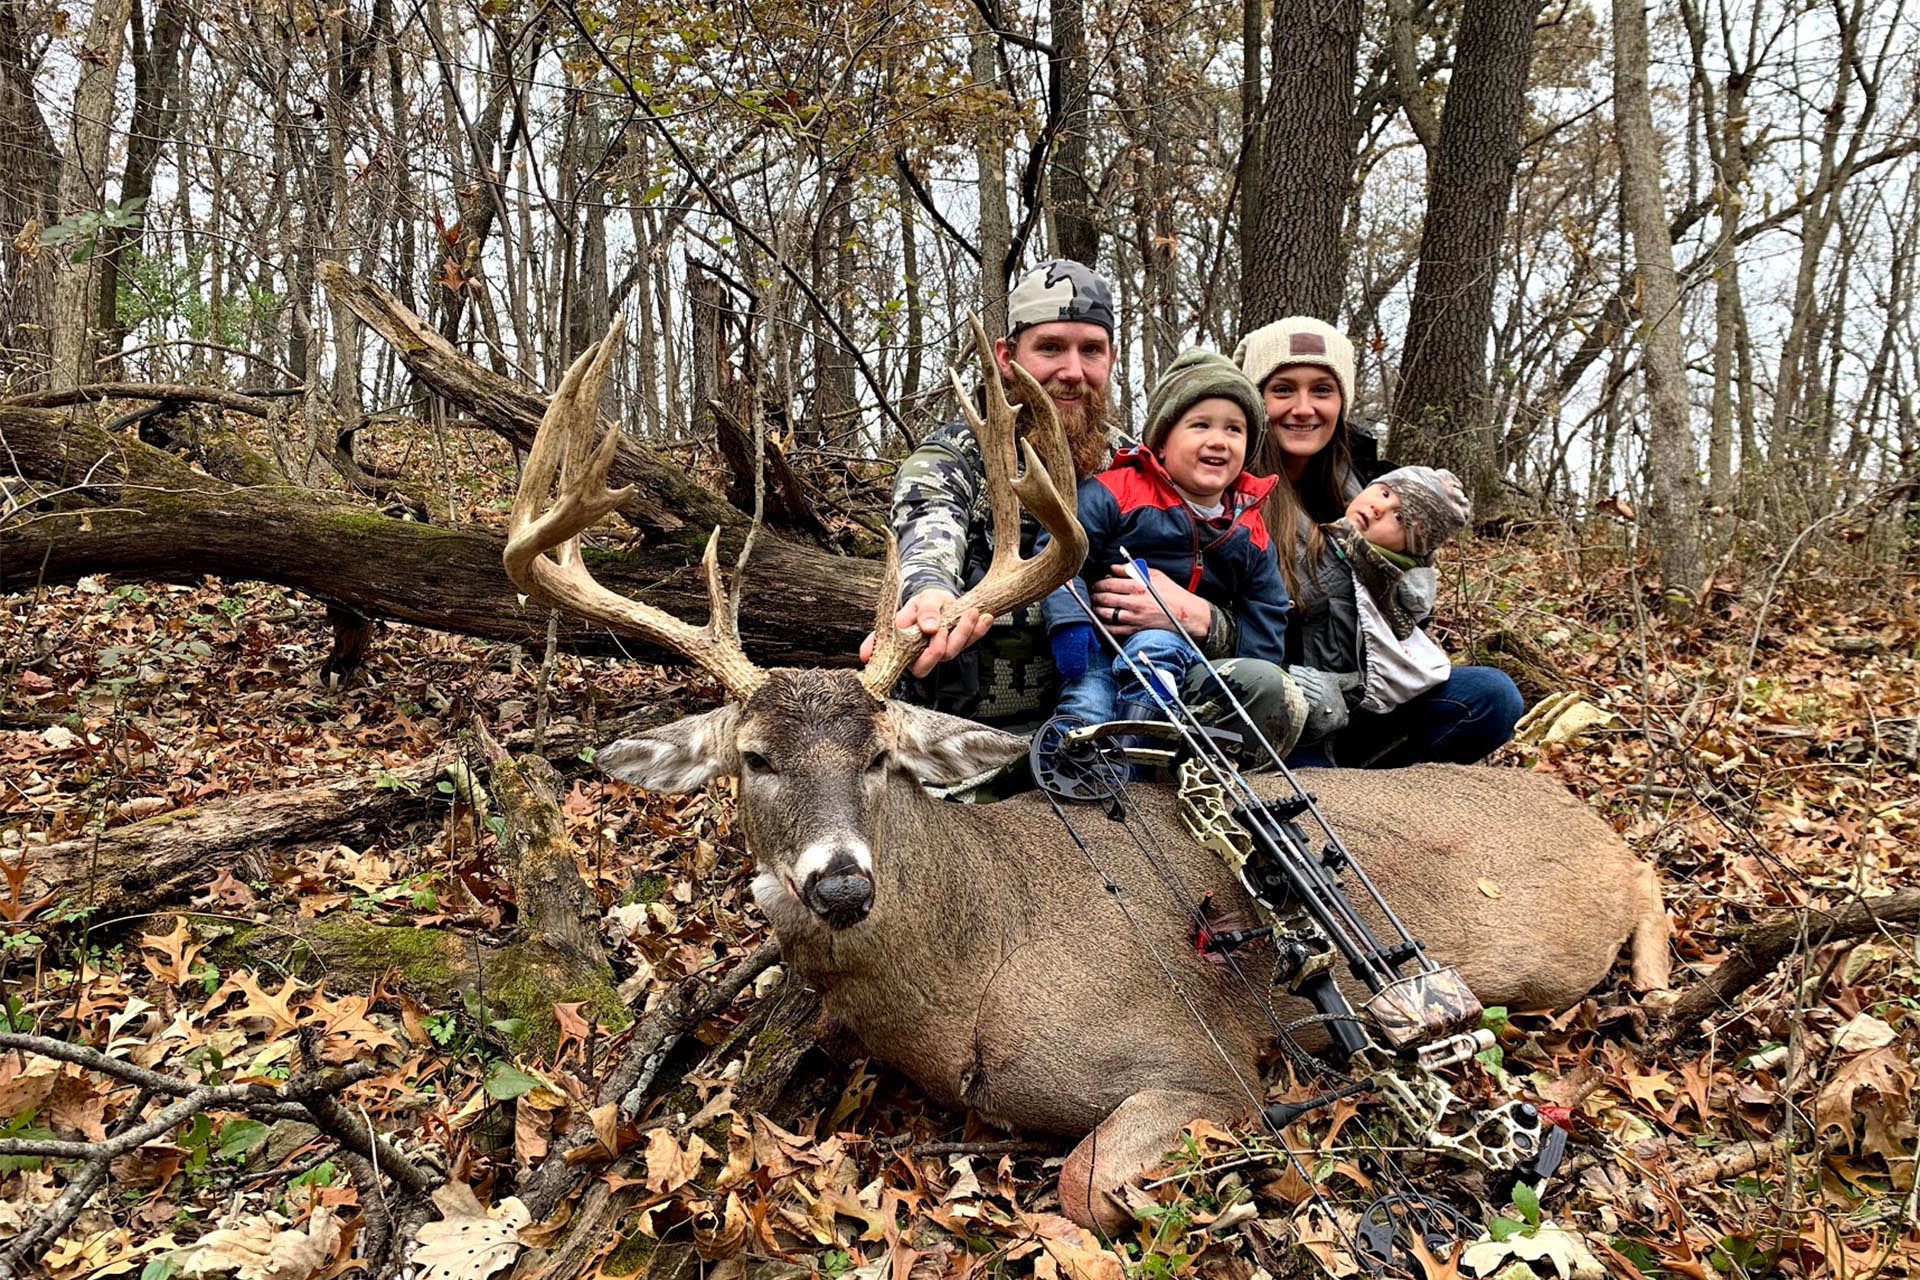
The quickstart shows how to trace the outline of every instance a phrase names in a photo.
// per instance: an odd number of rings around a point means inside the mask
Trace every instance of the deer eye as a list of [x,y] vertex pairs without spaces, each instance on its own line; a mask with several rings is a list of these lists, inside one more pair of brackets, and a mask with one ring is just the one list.
[[765,756],[757,752],[747,751],[742,753],[742,761],[747,770],[753,772],[771,772],[771,764]]
[[882,750],[874,755],[866,766],[868,773],[874,773],[882,771],[887,767],[890,756],[889,752]]

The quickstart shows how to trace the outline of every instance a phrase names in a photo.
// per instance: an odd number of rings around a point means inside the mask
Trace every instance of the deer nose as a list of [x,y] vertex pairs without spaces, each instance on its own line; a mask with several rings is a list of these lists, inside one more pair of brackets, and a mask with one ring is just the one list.
[[874,890],[872,876],[848,852],[838,852],[819,870],[808,876],[802,887],[802,893],[809,907],[833,929],[844,929],[863,920],[871,909]]

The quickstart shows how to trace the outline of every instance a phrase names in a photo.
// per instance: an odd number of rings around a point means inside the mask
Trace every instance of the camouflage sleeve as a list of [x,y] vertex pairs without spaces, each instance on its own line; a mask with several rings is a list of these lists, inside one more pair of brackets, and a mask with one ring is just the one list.
[[1234,614],[1213,603],[1208,634],[1201,640],[1201,648],[1206,657],[1213,660],[1219,660],[1236,656],[1239,630]]
[[893,486],[891,525],[899,546],[903,602],[921,591],[937,588],[959,595],[964,587],[972,512],[984,478],[984,466],[976,439],[965,422],[954,422],[935,430],[900,466]]

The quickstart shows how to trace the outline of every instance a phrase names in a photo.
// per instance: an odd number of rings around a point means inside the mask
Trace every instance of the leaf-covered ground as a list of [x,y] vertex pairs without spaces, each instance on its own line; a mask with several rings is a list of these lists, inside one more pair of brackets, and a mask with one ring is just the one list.
[[[515,917],[486,816],[450,778],[423,784],[417,820],[375,838],[223,860],[173,909],[113,919],[21,894],[37,846],[244,795],[354,777],[377,790],[484,718],[500,736],[530,728],[540,703],[538,653],[398,627],[381,629],[364,682],[328,689],[314,678],[329,639],[320,605],[269,587],[209,582],[189,588],[93,581],[5,601],[0,730],[0,967],[8,1029],[58,1037],[191,1079],[282,1081],[304,1064],[303,1032],[325,1062],[376,1064],[345,1098],[403,1150],[452,1175],[414,1258],[425,1276],[486,1276],[557,1238],[568,1209],[537,1223],[511,1197],[517,1177],[582,1120],[620,1155],[591,1174],[638,1196],[592,1263],[602,1275],[632,1274],[662,1240],[692,1240],[719,1273],[892,1276],[1280,1274],[1301,1264],[1293,1238],[1336,1275],[1354,1266],[1297,1174],[1250,1159],[1241,1137],[1200,1129],[1131,1236],[1102,1245],[1060,1218],[1050,1185],[1060,1149],[1003,1152],[998,1132],[935,1108],[877,1063],[848,1063],[835,1106],[791,1130],[733,1109],[729,1079],[695,1077],[698,1114],[651,1114],[638,1126],[601,1125],[589,1102],[623,1032],[580,1002],[555,1002],[545,1043],[477,991],[437,999],[403,956],[341,973],[317,965],[286,922],[357,917],[497,940]],[[1553,771],[1613,822],[1666,876],[1679,987],[1723,959],[1739,926],[1916,886],[1920,622],[1911,582],[1836,540],[1782,565],[1755,556],[1686,623],[1661,619],[1616,526],[1596,520],[1581,534],[1552,525],[1470,544],[1452,563],[1447,639],[1511,653],[1530,692],[1577,694],[1586,725],[1569,740],[1515,744],[1500,762]],[[1634,1043],[1660,1010],[1611,985],[1570,1011],[1507,1013],[1477,1085],[1527,1095],[1572,1129],[1574,1157],[1540,1204],[1506,1205],[1494,1254],[1554,1254],[1562,1229],[1605,1267],[1625,1275],[1905,1275],[1915,1268],[1916,950],[1911,932],[1821,948],[1813,915],[1808,946],[1711,1020],[1711,1035],[1663,1058]],[[351,1267],[364,1207],[335,1147],[309,1127],[212,1110],[115,1162],[109,1184],[43,1259],[55,1280],[116,1275],[330,1276]],[[605,942],[636,1013],[689,973],[724,973],[762,934],[726,795],[656,798],[607,782],[574,758],[561,809],[605,918]],[[77,1064],[0,1055],[0,1136],[101,1141],[136,1103],[136,1091]],[[666,699],[696,709],[714,694],[679,671],[560,656],[548,692],[553,740],[590,745],[602,720]],[[1375,1111],[1362,1102],[1316,1112],[1288,1132],[1306,1167],[1343,1213],[1376,1181],[1349,1145]],[[70,1185],[71,1161],[0,1159],[0,1241],[21,1228]],[[768,974],[699,1034],[713,1042],[778,980]],[[1491,1266],[1478,1257],[1432,1259],[1435,1277]],[[915,1154],[929,1140],[962,1144],[959,1153]]]

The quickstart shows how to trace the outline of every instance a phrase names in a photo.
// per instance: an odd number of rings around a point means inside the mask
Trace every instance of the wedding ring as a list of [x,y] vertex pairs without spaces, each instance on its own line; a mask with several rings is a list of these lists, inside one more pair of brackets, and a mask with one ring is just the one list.
[[1111,609],[1110,614],[1110,620],[1113,625],[1119,625],[1122,620],[1120,608],[1116,606]]

